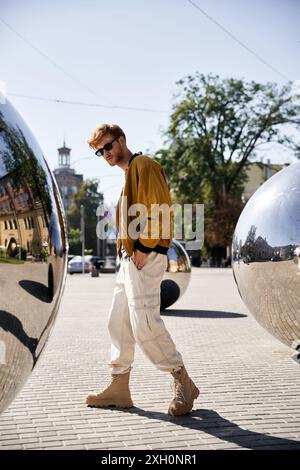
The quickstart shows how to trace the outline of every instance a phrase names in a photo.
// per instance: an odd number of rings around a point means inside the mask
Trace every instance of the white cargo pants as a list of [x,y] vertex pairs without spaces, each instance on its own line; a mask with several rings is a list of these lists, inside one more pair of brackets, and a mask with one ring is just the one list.
[[156,252],[152,252],[147,255],[145,266],[139,271],[130,259],[121,259],[120,268],[116,280],[112,303],[109,313],[109,320],[108,327],[111,339],[111,354],[110,369],[112,374],[121,374],[130,370],[134,360],[135,344],[137,343],[148,358],[159,370],[166,371],[178,370],[183,364],[181,355],[176,349],[175,345],[160,316],[160,285],[167,266],[167,256]]

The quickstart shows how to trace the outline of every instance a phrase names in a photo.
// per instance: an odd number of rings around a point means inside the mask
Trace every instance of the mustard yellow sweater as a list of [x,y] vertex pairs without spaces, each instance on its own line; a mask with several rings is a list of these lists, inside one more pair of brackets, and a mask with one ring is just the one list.
[[[164,170],[160,164],[148,156],[144,155],[135,155],[130,159],[128,168],[125,172],[125,184],[116,208],[116,220],[118,232],[117,247],[117,251],[120,256],[121,243],[130,257],[135,249],[148,253],[148,252],[155,251],[166,254],[171,242],[173,234],[173,213],[172,200],[169,191],[166,176]],[[139,211],[139,204],[142,204],[142,211]],[[133,231],[136,226],[137,230]]]

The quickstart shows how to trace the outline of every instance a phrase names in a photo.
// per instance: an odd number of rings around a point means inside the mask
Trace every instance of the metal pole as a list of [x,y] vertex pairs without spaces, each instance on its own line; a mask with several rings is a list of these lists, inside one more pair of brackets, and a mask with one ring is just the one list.
[[82,205],[80,206],[81,222],[81,233],[82,251],[82,271],[83,275],[85,271],[85,262],[84,258],[85,252],[85,232],[84,213],[84,206]]
[[[99,258],[100,254],[100,237],[97,231],[97,255]],[[99,215],[97,210],[97,227],[99,227]]]

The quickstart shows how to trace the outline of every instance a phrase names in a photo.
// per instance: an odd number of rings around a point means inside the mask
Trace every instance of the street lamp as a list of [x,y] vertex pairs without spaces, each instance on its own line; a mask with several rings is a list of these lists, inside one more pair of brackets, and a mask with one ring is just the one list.
[[81,234],[80,239],[82,243],[82,271],[83,275],[85,271],[85,257],[84,259],[85,251],[85,232],[84,213],[84,206],[82,205],[80,206],[81,224]]

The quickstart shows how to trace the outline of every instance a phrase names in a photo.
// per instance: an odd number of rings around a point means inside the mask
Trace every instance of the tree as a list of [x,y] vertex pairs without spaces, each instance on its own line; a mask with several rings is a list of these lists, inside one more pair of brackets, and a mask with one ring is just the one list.
[[74,228],[70,227],[68,232],[69,250],[70,253],[76,255],[81,255],[82,251],[81,249],[80,232],[81,232],[79,228]]
[[19,191],[24,186],[28,189],[28,193],[32,198],[31,205],[41,205],[44,213],[46,223],[48,224],[52,210],[52,204],[49,188],[49,183],[45,169],[45,162],[39,160],[30,146],[21,129],[17,126],[14,127],[6,122],[2,113],[0,111],[0,133],[5,145],[2,151],[3,160],[6,170],[9,175],[10,181],[15,191]]
[[103,193],[98,192],[99,180],[95,179],[83,181],[78,192],[74,197],[74,200],[72,205],[67,213],[68,228],[70,240],[74,243],[74,249],[78,251],[78,229],[81,230],[80,209],[82,204],[84,207],[85,231],[85,246],[87,250],[92,250],[96,254],[97,246],[97,236],[96,232],[97,220],[97,209],[99,205],[103,203]]
[[231,244],[234,228],[243,206],[241,197],[247,177],[246,172],[248,166],[255,156],[258,146],[272,142],[288,147],[299,155],[299,146],[290,135],[284,132],[284,124],[290,124],[300,130],[300,107],[293,98],[291,82],[281,88],[275,83],[260,84],[253,81],[249,82],[232,78],[221,80],[219,76],[198,74],[189,76],[178,82],[179,90],[166,135],[168,147],[159,150],[156,154],[156,158],[164,167],[168,176],[174,201],[180,203],[205,203],[205,243],[207,248],[218,257],[225,255],[226,246]]

